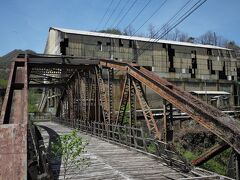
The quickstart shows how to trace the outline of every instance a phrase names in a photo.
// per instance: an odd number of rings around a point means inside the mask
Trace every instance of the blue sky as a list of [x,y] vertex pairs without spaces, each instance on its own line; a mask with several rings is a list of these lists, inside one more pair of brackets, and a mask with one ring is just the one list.
[[[14,49],[31,49],[39,53],[43,53],[47,38],[49,26],[85,30],[95,30],[107,8],[111,0],[27,0],[1,0],[0,9],[1,26],[0,31],[1,36],[0,47],[0,57]],[[229,40],[233,40],[238,44],[240,44],[240,15],[239,17],[240,0],[208,0],[204,5],[195,12],[191,16],[178,26],[178,29],[189,34],[191,36],[196,37],[204,33],[209,30],[213,31]],[[161,10],[140,30],[140,33],[147,33],[147,30],[150,23],[157,27],[161,27],[187,0],[168,0]],[[129,1],[128,7],[134,0],[113,0],[112,6],[103,22],[98,28],[98,30],[102,28],[106,22],[106,20],[118,3],[120,1],[119,8],[112,14],[106,27],[113,25],[116,20],[119,20],[118,13],[126,2]],[[148,7],[145,10],[136,20],[132,25],[136,29],[145,21],[163,0],[152,0]],[[119,26],[120,29],[125,28],[131,21],[140,9],[146,4],[147,0],[138,0],[136,4]],[[195,2],[198,0],[194,0],[191,2]]]

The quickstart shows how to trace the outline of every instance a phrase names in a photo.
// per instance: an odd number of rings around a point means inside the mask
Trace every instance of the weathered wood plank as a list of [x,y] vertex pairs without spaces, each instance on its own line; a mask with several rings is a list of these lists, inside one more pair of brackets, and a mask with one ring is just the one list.
[[[192,171],[188,173],[182,172],[178,168],[169,166],[164,162],[151,156],[141,153],[132,149],[121,146],[107,142],[80,132],[79,135],[84,139],[89,141],[89,145],[87,147],[87,152],[85,156],[90,158],[91,164],[87,169],[81,170],[73,166],[67,177],[74,179],[83,179],[87,180],[94,179],[159,179],[165,180],[167,179],[194,178],[204,176],[216,176],[216,174],[210,172],[200,171],[196,173]],[[56,137],[61,134],[68,133],[72,131],[72,129],[50,122],[41,122],[40,125],[42,125],[41,130],[42,135],[47,148],[48,150],[48,143]],[[63,168],[60,162],[53,159],[51,161],[51,166],[53,170],[54,175],[56,179],[63,179]]]

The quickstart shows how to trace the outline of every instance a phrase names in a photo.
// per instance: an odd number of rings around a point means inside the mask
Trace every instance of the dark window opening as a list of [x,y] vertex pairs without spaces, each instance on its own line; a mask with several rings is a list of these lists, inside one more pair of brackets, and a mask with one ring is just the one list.
[[195,69],[192,69],[191,73],[192,71],[191,75],[191,78],[196,78],[196,73]]
[[60,42],[60,51],[62,55],[66,55],[66,48],[68,47],[69,39],[68,38],[64,38],[64,40]]
[[226,51],[226,56],[229,57],[230,57],[230,52],[228,51]]
[[207,64],[208,66],[208,68],[210,72],[210,74],[216,74],[215,70],[213,70],[212,60],[208,60]]
[[224,61],[223,70],[221,71],[219,71],[219,79],[226,80],[227,80],[226,70],[225,66],[225,62]]
[[144,68],[150,71],[152,71],[152,66],[143,66]]
[[192,68],[197,69],[197,62],[196,58],[192,58]]
[[196,56],[196,50],[193,50],[190,52]]
[[111,46],[111,42],[106,42],[107,47],[108,46]]
[[98,40],[97,45],[100,51],[102,51],[102,43],[103,42],[99,41]]
[[132,48],[133,46],[133,41],[131,40],[129,40],[129,48]]
[[235,51],[232,51],[231,53],[233,58],[236,58],[237,56]]
[[239,82],[240,78],[240,68],[237,68],[237,79]]
[[207,55],[212,56],[212,49],[208,48],[207,51]]
[[162,45],[162,48],[166,49],[166,44],[164,42]]
[[212,70],[212,60],[208,60],[207,63],[209,71],[210,70]]
[[119,47],[123,47],[123,43],[122,39],[119,39]]
[[196,78],[196,75],[197,63],[196,50],[192,50],[191,52],[192,56],[192,67],[191,74],[191,78]]
[[168,55],[170,64],[169,71],[170,72],[176,72],[174,66],[174,62],[175,50],[171,48],[171,45],[168,45]]
[[224,57],[222,50],[219,50],[221,58],[222,57]]
[[234,105],[237,106],[239,105],[238,100],[238,85],[234,84]]

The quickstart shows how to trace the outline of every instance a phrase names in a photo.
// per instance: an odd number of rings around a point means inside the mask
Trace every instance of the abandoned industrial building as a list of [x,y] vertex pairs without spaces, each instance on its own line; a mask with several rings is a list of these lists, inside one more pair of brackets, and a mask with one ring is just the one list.
[[[9,75],[9,80],[3,102],[0,120],[2,124],[0,140],[2,142],[0,156],[3,165],[0,169],[0,178],[13,179],[22,179],[21,177],[56,179],[67,176],[77,179],[114,179],[118,178],[149,179],[182,179],[222,179],[239,178],[240,146],[239,136],[240,132],[239,116],[235,114],[237,109],[232,110],[229,108],[238,105],[237,62],[234,52],[229,49],[213,46],[153,39],[140,37],[133,37],[92,32],[87,32],[54,28],[50,28],[47,43],[44,54],[21,54],[13,61]],[[58,141],[57,137],[74,129],[82,137],[90,140],[87,153],[83,152],[84,156],[88,157],[92,164],[84,171],[77,166],[72,166],[75,157],[70,159],[71,171],[68,175],[62,166],[65,160],[60,156],[53,157],[51,150],[54,146],[53,141]],[[226,169],[225,176],[198,167],[228,149],[230,150],[223,165]],[[180,148],[192,145],[198,151],[199,146],[195,147],[195,141],[201,145],[201,152],[193,160],[185,158]],[[35,105],[38,110],[30,113],[27,100],[31,100],[30,89],[34,91],[39,100]],[[72,147],[72,141],[66,138],[70,146],[61,142],[61,146]],[[190,134],[192,130],[198,135],[193,134],[188,140],[181,141]],[[206,100],[208,104],[199,99]]]
[[[181,42],[165,40],[158,40],[142,37],[136,37],[121,35],[108,34],[104,33],[83,31],[51,27],[49,30],[49,34],[44,53],[47,54],[61,55],[90,58],[99,58],[110,59],[122,62],[134,62],[158,74],[159,76],[164,78],[185,90],[220,108],[226,108],[230,106],[234,106],[239,105],[239,90],[237,80],[237,68],[238,66],[235,52],[230,49],[209,45],[196,44],[185,42]],[[148,98],[148,100],[153,107],[158,107],[158,101],[156,101],[156,97],[153,95]],[[117,93],[115,98],[120,98],[120,94]]]
[[0,180],[65,180],[69,179],[80,180],[193,180],[240,180],[240,41],[238,20],[239,0],[229,2],[201,0],[170,1],[166,0],[111,0],[71,1],[67,2],[63,0],[37,1],[26,0],[26,2],[8,1],[1,4],[2,20],[0,54]]

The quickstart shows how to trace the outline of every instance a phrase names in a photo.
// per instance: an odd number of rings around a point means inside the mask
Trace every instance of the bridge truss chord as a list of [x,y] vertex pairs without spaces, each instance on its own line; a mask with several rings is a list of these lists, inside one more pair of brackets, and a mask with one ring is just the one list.
[[[11,157],[6,167],[12,167],[12,171],[17,170],[23,172],[14,175],[21,177],[26,176],[29,165],[22,165],[28,151],[27,144],[20,144],[27,141],[27,127],[30,123],[28,116],[27,106],[28,102],[27,96],[28,88],[44,88],[45,99],[41,105],[41,110],[47,109],[50,102],[54,102],[51,107],[54,111],[57,120],[78,129],[84,130],[91,133],[107,139],[126,141],[125,145],[144,148],[146,149],[146,139],[139,144],[135,137],[143,134],[152,140],[156,147],[165,152],[174,152],[177,162],[185,164],[185,170],[190,171],[193,165],[200,165],[228,148],[232,148],[234,156],[233,166],[235,167],[236,177],[239,177],[240,131],[240,122],[228,116],[217,109],[205,103],[188,93],[182,90],[156,74],[134,63],[126,63],[105,59],[88,59],[79,57],[36,55],[27,54],[29,55],[21,55],[14,61],[12,66],[7,89],[1,113],[1,124],[0,129],[3,133],[3,142],[12,142],[12,139],[15,135],[13,129],[19,130],[21,140],[14,143],[10,143],[9,148],[19,147],[21,151],[12,152],[20,154],[22,158],[16,160],[15,166],[11,163],[15,159]],[[191,119],[203,127],[217,136],[222,142],[215,146],[195,160],[189,165],[177,151],[173,145],[174,136],[175,132],[174,127],[173,108],[190,115]],[[151,105],[148,101],[147,92],[147,88],[159,96],[163,111],[159,118],[155,117],[152,111]],[[1,144],[0,158],[8,150]],[[10,177],[10,172],[3,170],[1,174],[6,174],[6,177]],[[159,153],[160,156],[168,156],[171,160],[171,155],[167,153]],[[139,121],[138,112],[142,114],[143,119]],[[143,132],[136,130],[141,128],[145,131]],[[36,140],[32,140],[30,144],[34,144]],[[0,161],[1,165],[7,161]],[[11,136],[7,137],[10,131]],[[44,162],[38,162],[39,165]],[[54,101],[50,100],[54,97]]]

